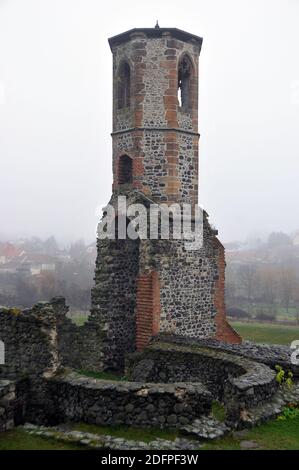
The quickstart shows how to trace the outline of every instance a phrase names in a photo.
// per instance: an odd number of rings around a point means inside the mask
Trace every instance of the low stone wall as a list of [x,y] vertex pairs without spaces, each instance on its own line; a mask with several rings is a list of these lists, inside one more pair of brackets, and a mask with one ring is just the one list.
[[14,425],[14,404],[16,396],[15,393],[15,385],[13,382],[6,380],[0,380],[0,432],[5,431],[11,429]]
[[[299,378],[299,365],[292,364],[291,359],[291,351],[290,345],[262,344],[254,343],[250,341],[245,341],[241,344],[231,344],[211,339],[204,340],[196,340],[196,343],[200,345],[215,349],[220,350],[242,356],[249,359],[265,364],[274,369],[276,365],[280,365],[284,370],[293,372],[295,378]],[[180,339],[181,343],[184,339]]]
[[[231,345],[211,340],[196,340],[161,334],[144,352],[131,354],[128,359],[127,367],[130,380],[139,383],[99,382],[77,376],[57,377],[57,373],[65,367],[90,370],[102,370],[105,345],[105,335],[93,317],[82,327],[77,327],[67,317],[68,309],[63,298],[56,298],[49,302],[42,302],[29,309],[24,310],[1,308],[0,313],[0,339],[5,343],[5,365],[0,366],[0,378],[15,381],[15,397],[13,418],[6,408],[0,411],[0,430],[2,415],[4,423],[13,421],[20,424],[25,420],[42,424],[56,424],[59,419],[71,419],[104,424],[177,425],[190,421],[210,408],[212,397],[224,401],[231,421],[236,424],[243,412],[271,399],[276,389],[275,374],[263,361],[273,367],[277,364],[290,366],[290,352],[281,346],[264,346],[246,343],[239,345]],[[185,397],[183,402],[180,393]]]
[[16,379],[26,376],[34,378],[46,377],[56,371],[59,366],[59,360],[58,356],[56,318],[57,311],[61,306],[61,300],[53,301],[50,303],[46,302],[42,302],[29,309],[21,311],[17,309],[2,308],[0,311],[0,337],[5,345],[5,364],[0,367],[0,374],[7,378]]
[[228,413],[228,421],[238,421],[241,411],[253,407],[270,399],[277,389],[274,372],[268,366],[228,353],[198,346],[194,344],[190,345],[161,342],[155,342],[141,353],[133,354],[127,358],[127,373],[131,379],[135,381],[168,382],[194,382],[198,381],[205,384],[214,397],[224,402]]
[[79,369],[93,371],[98,371],[103,370],[104,366],[103,362],[104,352],[105,337],[101,328],[91,317],[85,324],[79,327],[73,323],[70,319],[64,315],[59,318],[57,327],[58,335],[58,350],[60,361],[62,366],[68,367],[79,370]]
[[121,424],[139,426],[178,427],[192,422],[196,418],[211,411],[212,395],[199,383],[194,384],[188,383],[158,384],[108,381],[94,379],[80,376],[74,372],[66,375],[54,377],[48,380],[48,392],[54,406],[58,422],[67,421],[81,421],[101,425],[117,425]]
[[0,308],[0,338],[5,344],[5,364],[0,366],[0,376],[14,380],[24,376],[39,380],[43,377],[50,376],[61,367],[70,367],[75,369],[102,370],[103,366],[103,350],[101,346],[103,342],[103,333],[101,329],[92,318],[79,328],[67,317],[68,309],[65,303],[65,298],[57,297],[48,302],[41,302],[35,305],[30,309],[21,310],[14,308]]
[[16,399],[14,403],[14,419],[16,423],[22,423],[25,419],[39,423],[45,423],[48,409],[50,405],[47,395],[46,380],[58,371],[62,363],[59,351],[59,317],[64,318],[67,310],[64,299],[58,298],[48,302],[41,302],[29,309],[24,310],[4,308],[0,309],[0,337],[5,345],[5,364],[0,367],[0,378],[14,380],[16,384]]

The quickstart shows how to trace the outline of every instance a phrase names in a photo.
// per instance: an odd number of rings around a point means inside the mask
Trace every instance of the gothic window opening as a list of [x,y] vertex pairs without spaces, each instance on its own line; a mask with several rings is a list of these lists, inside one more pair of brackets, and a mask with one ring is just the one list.
[[125,108],[130,106],[130,99],[131,77],[131,73],[129,64],[125,61],[120,67],[118,81],[119,79],[118,86],[118,108],[120,109]]
[[184,55],[179,64],[178,71],[178,98],[179,106],[185,111],[189,111],[192,105],[191,96],[191,88],[192,68],[192,64],[188,56]]
[[132,183],[132,176],[133,164],[132,160],[129,156],[125,155],[124,155],[119,158],[118,178],[118,183],[121,184],[125,184]]

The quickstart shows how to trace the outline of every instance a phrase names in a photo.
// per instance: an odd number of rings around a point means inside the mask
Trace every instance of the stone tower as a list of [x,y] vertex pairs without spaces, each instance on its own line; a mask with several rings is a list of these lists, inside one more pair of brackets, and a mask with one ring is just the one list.
[[[157,28],[134,29],[109,39],[113,57],[113,192],[110,203],[117,210],[117,196],[126,195],[128,203],[142,203],[149,211],[151,204],[190,203],[193,207],[198,201],[198,63],[202,42],[201,38],[175,28]],[[225,267],[224,248],[217,238],[217,232],[209,226],[208,217],[204,212],[203,237],[203,247],[194,251],[187,251],[182,240],[122,239],[99,239],[95,275],[95,285],[92,292],[91,322],[96,325],[100,336],[101,368],[122,369],[126,353],[144,348],[153,336],[161,333],[200,338],[214,338],[225,341],[238,343],[242,340],[226,321],[224,295]]]
[[198,185],[198,61],[201,49],[202,39],[193,35],[174,28],[156,28],[152,29],[135,29],[109,39],[113,58],[113,189],[117,189],[120,185],[129,180],[134,188],[142,192],[158,202],[197,202]]

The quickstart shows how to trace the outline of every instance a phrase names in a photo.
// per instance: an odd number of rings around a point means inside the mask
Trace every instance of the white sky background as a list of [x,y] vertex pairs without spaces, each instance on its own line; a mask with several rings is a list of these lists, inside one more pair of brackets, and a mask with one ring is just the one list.
[[111,161],[112,60],[107,38],[135,27],[153,27],[157,18],[161,27],[176,27],[204,37],[200,63],[199,111],[200,115],[200,201],[210,215],[211,222],[217,226],[221,240],[227,241],[244,238],[250,234],[261,234],[275,230],[290,232],[298,229],[299,171],[299,0],[134,0],[103,2],[96,0],[0,0],[0,232],[3,236],[36,235],[43,237],[54,234],[63,242],[83,237],[90,241],[95,240],[95,209],[99,203],[107,203],[110,197],[112,180]]

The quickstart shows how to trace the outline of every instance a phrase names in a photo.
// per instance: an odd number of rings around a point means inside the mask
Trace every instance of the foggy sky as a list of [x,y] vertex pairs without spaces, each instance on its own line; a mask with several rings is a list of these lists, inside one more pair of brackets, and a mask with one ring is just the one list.
[[157,18],[161,27],[177,27],[204,38],[200,61],[199,103],[200,159],[200,202],[210,215],[210,220],[219,230],[220,239],[227,241],[277,230],[289,232],[299,229],[298,211],[299,191],[299,55],[299,0],[293,0],[135,0],[103,2],[97,0],[0,0],[0,236],[37,235],[43,237],[53,234],[63,241],[84,237],[91,242],[95,239],[96,207],[109,201],[112,181],[111,159],[112,95],[112,57],[106,38],[135,27],[154,27]]

